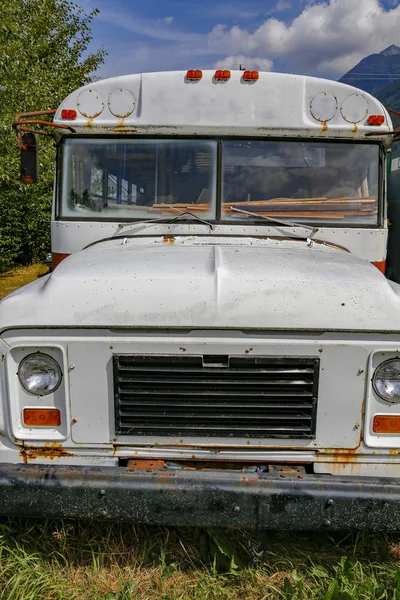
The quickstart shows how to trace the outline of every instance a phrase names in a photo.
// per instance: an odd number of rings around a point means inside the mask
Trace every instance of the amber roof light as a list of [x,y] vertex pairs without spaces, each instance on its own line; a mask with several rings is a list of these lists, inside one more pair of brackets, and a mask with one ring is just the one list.
[[188,70],[186,76],[187,79],[191,81],[201,80],[203,75],[202,71],[200,70]]
[[243,76],[243,80],[246,81],[257,81],[259,78],[259,72],[257,71],[244,71]]
[[231,74],[230,70],[217,70],[214,76],[216,80],[228,80],[231,78]]

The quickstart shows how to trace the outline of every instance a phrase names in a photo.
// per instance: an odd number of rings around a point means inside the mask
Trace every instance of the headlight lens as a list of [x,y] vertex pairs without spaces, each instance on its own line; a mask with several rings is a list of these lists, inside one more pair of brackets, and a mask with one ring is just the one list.
[[18,377],[21,384],[28,393],[42,396],[50,394],[58,388],[62,380],[62,374],[61,369],[57,361],[48,355],[44,354],[38,352],[27,356],[20,362],[18,370]]
[[389,402],[394,403],[400,402],[400,359],[391,359],[384,362],[377,367],[373,376],[372,381],[373,387],[376,393],[383,399]]

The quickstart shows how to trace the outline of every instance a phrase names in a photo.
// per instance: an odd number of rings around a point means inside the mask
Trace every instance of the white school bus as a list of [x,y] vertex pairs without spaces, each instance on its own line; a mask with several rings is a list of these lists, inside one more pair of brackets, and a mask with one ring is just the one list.
[[[37,177],[36,133],[51,132],[58,148],[52,219],[53,272],[7,297],[0,304],[1,387],[0,438],[0,513],[110,519],[151,523],[256,527],[260,529],[334,529],[391,530],[400,528],[400,286],[384,277],[388,228],[386,209],[387,163],[394,132],[387,110],[372,96],[345,84],[316,78],[273,73],[195,70],[116,77],[92,83],[73,92],[57,110],[18,115],[14,124],[20,142],[22,179],[31,184]],[[52,113],[51,123],[40,115]]]

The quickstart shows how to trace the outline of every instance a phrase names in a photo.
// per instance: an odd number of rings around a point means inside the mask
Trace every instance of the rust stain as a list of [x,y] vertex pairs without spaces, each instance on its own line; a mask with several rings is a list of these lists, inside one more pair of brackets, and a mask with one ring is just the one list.
[[122,128],[118,126],[115,127],[111,130],[116,133],[125,134],[135,134],[137,133],[137,129],[130,128]]
[[176,475],[176,471],[170,470],[165,470],[167,469],[157,472],[156,476],[161,478],[168,477],[175,477]]
[[2,354],[2,359],[1,359],[4,364],[5,361],[5,354]]
[[71,422],[71,425],[73,425],[77,423],[78,422],[76,418],[73,418]]
[[392,455],[396,456],[400,454],[400,450],[398,449],[391,448],[390,450],[389,448],[389,454]]
[[324,132],[328,131],[328,126],[326,121],[325,120],[322,124],[322,133],[326,133]]
[[325,456],[329,456],[333,459],[333,463],[344,463],[342,464],[356,463],[363,456],[359,453],[359,449],[361,445],[361,437],[358,444],[355,448],[344,449],[332,448],[322,449],[324,450],[322,454]]
[[[358,463],[346,463],[340,462],[342,463],[330,463],[329,466],[329,472],[334,475],[339,475],[339,476],[343,474],[349,475],[358,474],[359,467]],[[356,469],[356,473],[353,473],[354,469]]]
[[[88,119],[88,121],[92,121],[99,116],[100,116],[104,109],[104,107],[102,107],[102,109],[96,113],[90,116],[84,112],[80,109],[79,110],[84,117]],[[79,107],[80,105],[78,102],[77,106]]]
[[320,353],[318,354],[322,354],[324,350],[322,347],[320,348],[319,348],[318,352]]
[[43,447],[35,447],[28,445],[23,442],[20,451],[20,455],[22,458],[25,465],[30,461],[34,460],[38,458],[47,458],[51,460],[57,458],[66,457],[70,457],[75,456],[71,452],[66,450],[61,444],[54,442],[50,443],[46,443]]
[[128,470],[131,471],[145,470],[149,472],[158,469],[164,469],[164,460],[149,460],[145,459],[143,460],[130,460],[128,463]]
[[251,348],[246,349],[245,353],[248,354],[253,351],[253,347],[249,347]]
[[165,235],[163,238],[163,243],[170,244],[174,244],[175,242],[176,241],[174,236],[169,236]]
[[94,124],[93,123],[93,118],[88,118],[86,125],[89,128],[93,128]]
[[125,121],[126,117],[121,117],[119,120],[117,125],[112,129],[115,133],[128,134],[130,133],[133,134],[137,133],[137,129],[130,128],[126,126]]
[[259,482],[259,478],[257,477],[251,476],[253,477],[244,476],[242,478],[241,476],[241,481],[245,483],[257,483]]
[[271,473],[278,473],[282,476],[292,476],[294,475],[302,477],[305,473],[304,466],[302,465],[298,465],[297,463],[293,464],[288,464],[278,464],[270,465],[269,469]]
[[178,349],[184,352],[186,352],[187,349],[185,347],[181,347]]
[[357,133],[358,131],[358,127],[356,123],[354,123],[353,133]]
[[[361,410],[361,418],[360,423],[363,424],[365,419],[365,398],[362,403]],[[360,443],[361,445],[362,436],[360,433]]]

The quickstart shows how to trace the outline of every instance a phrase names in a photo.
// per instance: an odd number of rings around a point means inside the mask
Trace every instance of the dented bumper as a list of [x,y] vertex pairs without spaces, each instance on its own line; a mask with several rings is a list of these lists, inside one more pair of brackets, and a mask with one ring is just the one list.
[[18,465],[0,464],[0,514],[32,516],[126,521],[151,524],[238,527],[265,529],[308,530],[352,530],[391,531],[400,530],[400,481],[377,478],[341,477],[326,475],[280,475],[276,473],[247,473],[223,470],[177,470],[157,469],[153,471],[132,471],[124,467],[65,467],[53,465]]

